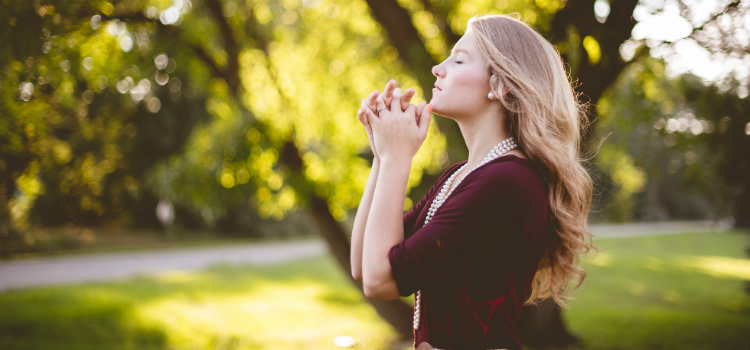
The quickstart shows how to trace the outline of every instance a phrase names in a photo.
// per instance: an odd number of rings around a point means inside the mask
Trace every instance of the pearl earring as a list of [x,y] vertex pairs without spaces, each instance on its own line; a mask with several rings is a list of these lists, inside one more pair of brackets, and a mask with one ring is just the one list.
[[491,91],[489,94],[488,92],[487,98],[491,100],[493,100],[495,97],[493,93]]

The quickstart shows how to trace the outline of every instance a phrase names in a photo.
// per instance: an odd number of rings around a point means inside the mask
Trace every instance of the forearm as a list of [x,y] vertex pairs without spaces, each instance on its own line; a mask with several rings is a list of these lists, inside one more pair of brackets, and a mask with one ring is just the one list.
[[377,190],[374,194],[365,228],[362,265],[362,271],[365,293],[370,298],[387,300],[394,299],[399,296],[396,283],[392,276],[388,253],[393,246],[404,240],[403,221],[403,208],[411,161],[381,159],[380,171],[376,183]]
[[351,238],[351,270],[352,275],[355,280],[362,280],[362,254],[365,230],[372,201],[375,191],[380,165],[379,159],[375,158],[373,162],[367,182],[355,217]]

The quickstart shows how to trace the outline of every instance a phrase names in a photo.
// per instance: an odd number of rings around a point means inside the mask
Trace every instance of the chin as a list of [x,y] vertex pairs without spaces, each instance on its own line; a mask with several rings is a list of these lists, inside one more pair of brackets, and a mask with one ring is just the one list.
[[441,107],[439,103],[435,103],[431,101],[432,106],[432,113],[446,118],[453,119],[450,112]]
[[433,96],[434,97],[430,100],[429,104],[432,104],[432,113],[438,115],[445,117],[445,112],[441,107],[439,100],[437,102],[435,97]]

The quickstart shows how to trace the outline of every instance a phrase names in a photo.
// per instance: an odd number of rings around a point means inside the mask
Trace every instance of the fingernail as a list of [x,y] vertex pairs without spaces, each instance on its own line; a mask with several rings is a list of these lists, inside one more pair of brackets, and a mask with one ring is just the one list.
[[428,112],[432,113],[431,112],[432,110],[432,106],[430,103],[428,106]]

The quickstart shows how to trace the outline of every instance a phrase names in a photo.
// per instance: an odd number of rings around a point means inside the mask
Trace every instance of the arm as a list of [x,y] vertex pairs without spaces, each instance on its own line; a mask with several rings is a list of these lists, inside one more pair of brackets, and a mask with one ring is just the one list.
[[355,280],[362,281],[362,253],[365,227],[370,210],[371,204],[375,190],[378,174],[380,167],[380,162],[378,158],[374,158],[369,177],[355,217],[351,239],[351,265],[352,275]]
[[373,195],[370,216],[365,228],[364,246],[362,266],[365,295],[370,298],[385,300],[390,300],[399,297],[398,288],[390,270],[388,255],[390,248],[404,240],[403,222],[403,206],[406,193],[406,186],[411,165],[411,158],[408,162],[391,159],[384,159],[382,167],[383,171],[377,180],[377,186],[380,190]]
[[[375,146],[378,150],[381,158],[380,167],[376,182],[377,191],[373,195],[370,211],[365,227],[362,256],[362,275],[365,295],[370,298],[384,300],[396,299],[399,295],[397,285],[391,273],[388,255],[389,250],[404,239],[403,216],[403,207],[412,159],[426,137],[430,114],[428,105],[422,103],[417,107],[411,105],[402,112],[399,107],[388,111],[384,110],[378,116],[368,110],[367,117],[372,127],[375,139]],[[380,110],[384,105],[382,98],[377,98],[377,106]],[[414,123],[415,117],[419,118],[419,123]]]
[[[380,159],[375,147],[372,129],[366,116],[365,110],[369,110],[374,114],[376,111],[376,99],[379,95],[377,90],[369,95],[367,99],[362,101],[362,106],[358,112],[358,118],[365,128],[374,155],[373,162],[368,180],[355,217],[351,239],[351,251],[350,260],[352,277],[356,280],[362,281],[362,253],[365,228],[369,214],[371,204],[375,190],[380,166]],[[397,92],[396,84],[395,80],[391,80],[386,84],[383,94],[383,99],[386,105],[391,105],[392,98],[394,94],[400,95],[400,91]],[[414,94],[414,89],[409,89],[399,98],[402,109],[407,108]]]

